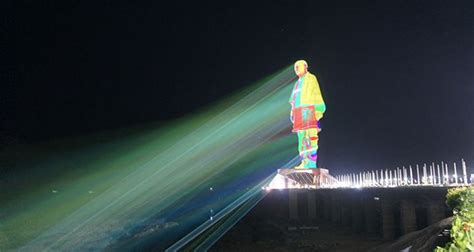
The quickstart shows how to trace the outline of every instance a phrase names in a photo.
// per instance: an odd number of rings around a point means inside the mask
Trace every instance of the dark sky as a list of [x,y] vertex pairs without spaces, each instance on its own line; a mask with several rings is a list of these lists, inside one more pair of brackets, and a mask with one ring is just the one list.
[[5,142],[29,143],[123,127],[154,121],[163,121],[182,116],[269,75],[301,58],[307,59],[311,71],[317,75],[328,107],[323,123],[320,151],[321,163],[329,167],[379,168],[426,161],[452,160],[463,157],[474,162],[474,1],[334,1],[287,1],[224,1],[187,3],[183,1],[79,1],[16,1],[8,5],[2,19],[2,72],[2,136]]

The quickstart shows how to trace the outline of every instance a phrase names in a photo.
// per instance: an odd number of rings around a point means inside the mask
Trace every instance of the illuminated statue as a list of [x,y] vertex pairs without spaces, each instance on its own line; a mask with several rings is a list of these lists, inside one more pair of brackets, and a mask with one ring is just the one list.
[[302,158],[302,163],[294,168],[296,169],[313,168],[317,168],[318,133],[321,131],[319,124],[319,120],[322,118],[326,108],[316,76],[308,72],[308,65],[306,61],[302,60],[298,60],[294,65],[294,70],[299,79],[295,84],[289,101],[291,105],[291,115],[290,117],[293,124],[293,132],[296,132],[298,136],[298,146],[299,154]]

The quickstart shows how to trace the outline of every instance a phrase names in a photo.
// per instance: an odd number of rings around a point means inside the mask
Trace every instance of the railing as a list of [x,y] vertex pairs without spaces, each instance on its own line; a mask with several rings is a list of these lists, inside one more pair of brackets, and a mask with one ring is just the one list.
[[468,185],[474,183],[474,174],[470,174],[468,179],[467,167],[465,162],[462,158],[461,163],[461,172],[459,175],[455,161],[450,168],[446,162],[443,162],[435,164],[434,162],[428,165],[426,163],[420,167],[419,165],[413,166],[409,165],[408,167],[403,166],[391,170],[387,169],[375,170],[334,176],[337,179],[325,187],[337,188],[342,188],[346,187],[350,188],[373,187],[394,187],[417,186],[453,186]]

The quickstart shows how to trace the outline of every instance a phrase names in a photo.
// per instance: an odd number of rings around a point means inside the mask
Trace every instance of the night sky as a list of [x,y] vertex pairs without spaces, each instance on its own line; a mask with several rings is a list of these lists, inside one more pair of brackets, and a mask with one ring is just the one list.
[[2,42],[2,139],[4,146],[42,142],[65,137],[85,135],[110,129],[122,128],[150,122],[163,122],[188,115],[289,65],[298,59],[307,59],[311,70],[318,78],[327,107],[320,137],[320,164],[328,168],[343,169],[391,168],[402,165],[434,161],[452,161],[464,157],[470,166],[474,164],[474,1],[334,1],[281,1],[221,1],[217,2],[151,1],[44,1],[16,1],[8,6],[1,22]]

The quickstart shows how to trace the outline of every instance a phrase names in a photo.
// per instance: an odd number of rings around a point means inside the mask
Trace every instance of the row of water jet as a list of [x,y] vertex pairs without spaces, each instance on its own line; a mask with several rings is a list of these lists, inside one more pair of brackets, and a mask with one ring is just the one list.
[[329,185],[331,187],[391,187],[414,186],[453,186],[466,185],[474,183],[474,174],[470,174],[468,179],[467,167],[464,159],[462,159],[459,174],[458,171],[458,165],[454,161],[451,167],[446,162],[426,164],[404,167],[406,166],[398,167],[395,169],[385,169],[368,171],[335,176],[336,180]]

